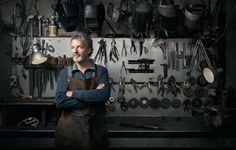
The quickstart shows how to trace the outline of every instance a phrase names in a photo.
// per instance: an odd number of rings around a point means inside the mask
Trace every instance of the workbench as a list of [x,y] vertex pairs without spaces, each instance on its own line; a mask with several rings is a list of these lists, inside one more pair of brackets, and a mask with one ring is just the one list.
[[[127,117],[121,116],[107,116],[107,120],[109,139],[111,149],[135,148],[133,149],[141,148],[145,149],[158,148],[180,148],[184,147],[199,148],[212,148],[225,147],[227,148],[236,147],[236,132],[233,128],[223,129],[213,129],[206,126],[193,117],[135,117],[131,116]],[[0,103],[0,110],[2,110],[3,114],[4,123],[10,122],[7,119],[9,110],[17,109],[22,111],[27,108],[38,110],[39,116],[41,123],[39,127],[35,129],[22,129],[13,124],[3,124],[0,128],[0,142],[1,148],[29,148],[54,149],[54,136],[56,124],[48,121],[48,113],[55,109],[52,101],[39,101],[30,103],[25,101],[23,102],[16,102]],[[132,123],[138,125],[148,125],[162,127],[159,129],[151,129],[139,127],[132,127],[122,126],[121,124]]]

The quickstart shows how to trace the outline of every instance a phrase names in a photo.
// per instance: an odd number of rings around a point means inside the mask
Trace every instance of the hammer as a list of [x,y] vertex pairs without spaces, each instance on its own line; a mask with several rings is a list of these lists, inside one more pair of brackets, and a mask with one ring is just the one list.
[[164,78],[163,76],[164,80],[167,76],[168,70],[169,65],[167,64],[161,64],[159,65],[163,66]]

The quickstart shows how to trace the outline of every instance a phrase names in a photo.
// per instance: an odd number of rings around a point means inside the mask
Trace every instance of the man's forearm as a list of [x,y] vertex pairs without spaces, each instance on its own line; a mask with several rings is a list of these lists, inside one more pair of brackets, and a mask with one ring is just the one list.
[[82,107],[80,106],[83,105],[83,102],[79,101],[79,100],[74,98],[68,97],[63,93],[57,93],[55,97],[55,103],[57,108],[65,109],[69,108],[73,108],[73,109],[78,108]]
[[80,100],[84,102],[103,102],[107,100],[109,98],[110,94],[110,87],[106,87],[102,89],[86,90],[74,90],[72,96],[72,98],[75,98]]

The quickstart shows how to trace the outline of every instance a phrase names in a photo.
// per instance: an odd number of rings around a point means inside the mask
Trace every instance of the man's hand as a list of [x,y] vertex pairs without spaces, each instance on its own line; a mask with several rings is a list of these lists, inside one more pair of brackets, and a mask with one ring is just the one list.
[[104,85],[106,84],[99,84],[96,89],[101,89],[106,86]]
[[67,91],[66,94],[66,96],[71,97],[73,93],[72,91]]
[[[97,89],[101,89],[105,87],[105,84],[100,84],[95,88]],[[66,96],[71,97],[73,93],[73,91],[67,91],[66,94]]]

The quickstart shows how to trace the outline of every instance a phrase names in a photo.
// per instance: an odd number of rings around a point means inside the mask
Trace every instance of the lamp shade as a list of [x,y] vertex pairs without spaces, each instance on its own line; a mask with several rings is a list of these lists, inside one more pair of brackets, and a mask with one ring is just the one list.
[[219,77],[223,72],[223,68],[221,68],[211,69],[206,67],[206,68],[203,69],[203,75],[207,82],[212,83],[218,78],[219,78]]
[[214,82],[215,78],[213,73],[211,69],[209,68],[204,68],[203,71],[203,75],[207,82],[212,83]]
[[32,60],[32,64],[36,65],[39,64],[43,63],[43,62],[47,61],[47,57],[43,54],[40,52],[39,51],[37,47],[37,45],[33,45],[33,49]]

